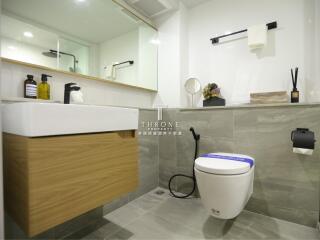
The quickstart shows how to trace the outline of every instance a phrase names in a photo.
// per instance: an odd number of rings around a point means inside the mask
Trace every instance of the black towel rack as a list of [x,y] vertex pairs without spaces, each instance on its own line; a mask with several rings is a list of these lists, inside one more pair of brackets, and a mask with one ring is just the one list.
[[128,63],[131,65],[135,64],[134,63],[134,62],[132,59],[131,61],[127,61],[115,64],[113,64],[114,68],[116,66],[122,65]]
[[[213,45],[214,44],[218,44],[220,39],[223,38],[234,35],[238,34],[249,31],[246,29],[244,30],[243,30],[235,32],[229,34],[223,35],[216,37],[210,39]],[[277,22],[276,21],[272,22],[265,25],[268,27],[268,30],[275,29],[277,28]]]

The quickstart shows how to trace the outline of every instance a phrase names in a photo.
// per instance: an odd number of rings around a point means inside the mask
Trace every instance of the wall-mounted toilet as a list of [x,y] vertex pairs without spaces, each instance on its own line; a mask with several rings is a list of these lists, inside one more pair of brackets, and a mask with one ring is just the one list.
[[244,208],[252,194],[253,190],[254,170],[254,158],[245,155],[225,153],[211,153],[209,154],[205,154],[196,159],[195,164],[195,173],[198,187],[201,199],[205,207],[214,217],[224,219],[232,219],[239,215]]

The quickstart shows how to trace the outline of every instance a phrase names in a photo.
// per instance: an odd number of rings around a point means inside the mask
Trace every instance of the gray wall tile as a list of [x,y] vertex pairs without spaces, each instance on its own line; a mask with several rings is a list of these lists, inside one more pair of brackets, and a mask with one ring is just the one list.
[[[318,146],[312,156],[303,156],[292,153],[291,131],[297,128],[309,128],[314,131],[318,140],[320,135],[320,107],[314,106],[306,106],[286,107],[279,107],[220,109],[212,109],[204,111],[181,111],[166,109],[165,120],[178,120],[181,124],[182,136],[165,139],[161,137],[159,141],[159,164],[160,186],[167,187],[167,182],[171,175],[178,173],[192,174],[192,170],[194,150],[194,141],[189,131],[190,126],[194,127],[197,132],[201,134],[199,153],[218,152],[230,152],[250,155],[255,158],[256,162],[254,188],[254,193],[246,208],[252,211],[306,225],[315,227],[319,218],[319,202],[320,150]],[[179,190],[190,187],[189,179],[179,179],[173,183],[174,190]]]
[[254,193],[247,208],[250,210],[302,224],[310,225],[315,227],[318,219],[315,213],[319,211],[319,169],[320,165],[318,148],[312,156],[302,156],[292,153],[291,131],[299,127],[304,127],[312,129],[316,134],[316,136],[320,136],[319,125],[320,113],[319,108],[298,108],[283,108],[235,110],[235,133],[236,151],[253,156],[256,160],[256,167],[254,187]]

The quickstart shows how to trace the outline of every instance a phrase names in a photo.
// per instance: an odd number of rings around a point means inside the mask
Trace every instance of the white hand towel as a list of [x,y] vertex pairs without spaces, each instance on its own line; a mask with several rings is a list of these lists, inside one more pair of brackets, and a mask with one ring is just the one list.
[[83,95],[81,91],[71,91],[70,98],[70,103],[73,104],[77,104],[82,103],[84,102]]
[[115,73],[115,67],[113,65],[109,65],[105,67],[105,75],[106,79],[114,80],[116,78]]
[[265,23],[260,25],[256,25],[248,28],[248,46],[252,49],[256,49],[263,48],[267,43],[267,34],[268,28]]

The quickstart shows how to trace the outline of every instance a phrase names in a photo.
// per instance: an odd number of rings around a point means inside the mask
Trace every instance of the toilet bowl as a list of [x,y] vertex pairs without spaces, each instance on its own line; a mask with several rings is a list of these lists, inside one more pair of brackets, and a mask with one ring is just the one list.
[[202,203],[212,216],[222,219],[232,219],[239,215],[244,208],[252,194],[253,190],[254,170],[254,158],[245,155],[225,153],[211,153],[209,154],[205,154],[196,159],[195,164],[195,174],[198,187]]

